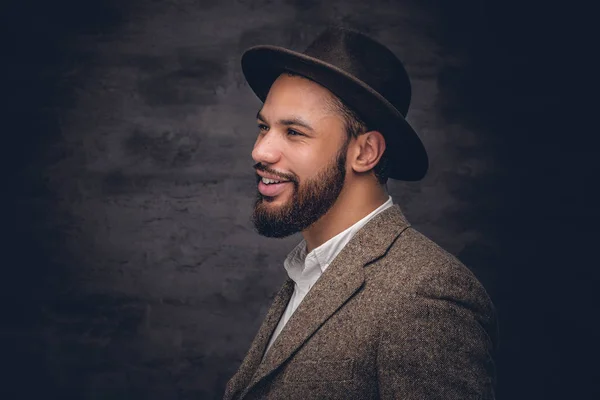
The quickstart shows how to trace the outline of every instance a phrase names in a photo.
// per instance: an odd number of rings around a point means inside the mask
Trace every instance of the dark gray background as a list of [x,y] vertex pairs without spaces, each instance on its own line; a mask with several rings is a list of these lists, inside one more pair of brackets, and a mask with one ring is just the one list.
[[217,399],[240,363],[276,291],[286,277],[281,261],[300,238],[264,239],[253,232],[249,219],[255,189],[250,151],[257,133],[254,116],[260,104],[244,81],[238,62],[244,49],[255,44],[275,44],[301,51],[329,23],[360,29],[389,46],[405,62],[413,84],[413,100],[408,117],[430,152],[431,171],[421,183],[390,182],[389,189],[414,226],[465,262],[485,284],[499,311],[501,340],[497,358],[499,399],[589,398],[595,389],[595,300],[598,209],[591,197],[596,183],[596,130],[572,128],[582,110],[567,111],[566,106],[576,98],[569,91],[584,72],[572,21],[563,7],[529,2],[453,1],[336,1],[62,0],[4,2],[3,20],[4,142],[6,220],[2,265],[2,389],[16,398],[111,399]]

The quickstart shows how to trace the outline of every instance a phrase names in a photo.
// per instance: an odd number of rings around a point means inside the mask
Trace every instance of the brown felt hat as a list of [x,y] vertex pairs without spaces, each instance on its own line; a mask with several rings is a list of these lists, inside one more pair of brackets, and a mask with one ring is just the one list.
[[428,156],[420,139],[414,130],[405,119],[411,99],[411,87],[408,75],[401,61],[384,45],[357,31],[340,27],[330,27],[323,32],[301,53],[277,46],[265,45],[254,46],[244,52],[241,62],[243,72],[248,83],[257,96],[264,102],[272,84],[283,71],[290,71],[306,77],[322,85],[337,96],[360,116],[370,129],[380,131],[386,139],[386,156],[390,159],[389,177],[397,180],[416,181],[424,177],[428,168]]

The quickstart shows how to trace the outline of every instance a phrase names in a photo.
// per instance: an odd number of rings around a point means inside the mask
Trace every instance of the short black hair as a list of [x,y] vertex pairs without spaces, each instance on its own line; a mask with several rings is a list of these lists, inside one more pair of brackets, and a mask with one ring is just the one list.
[[[361,119],[355,111],[334,94],[333,95],[331,105],[334,111],[338,112],[342,117],[344,121],[348,139],[356,138],[360,135],[370,131],[370,129],[366,123]],[[387,182],[389,174],[389,161],[385,150],[383,155],[373,169],[375,175],[378,181],[381,185],[385,185]]]
[[[340,98],[332,92],[332,97],[329,106],[331,110],[340,114],[343,118],[348,139],[356,138],[360,135],[370,131],[368,126],[355,111]],[[386,149],[376,166],[373,169],[375,175],[379,183],[382,185],[386,185],[389,175],[389,160],[386,153],[388,149]],[[294,72],[286,71],[288,76],[299,76],[310,80],[310,79]]]

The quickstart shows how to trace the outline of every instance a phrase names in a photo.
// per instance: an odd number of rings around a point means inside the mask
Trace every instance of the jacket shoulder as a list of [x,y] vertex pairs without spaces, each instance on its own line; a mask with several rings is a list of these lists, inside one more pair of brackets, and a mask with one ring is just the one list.
[[381,269],[381,273],[403,278],[401,288],[406,291],[422,291],[433,290],[437,285],[448,286],[448,280],[457,279],[473,280],[479,283],[474,274],[455,256],[411,226],[402,232],[396,239],[383,257],[379,260],[377,269]]
[[377,293],[380,307],[378,311],[378,371],[380,392],[384,398],[473,398],[494,399],[495,371],[493,355],[497,345],[497,324],[494,309],[490,299],[482,285],[468,268],[454,256],[414,229],[409,227],[399,235],[386,253],[369,272],[372,293]]
[[472,272],[456,257],[411,226],[401,233],[387,251],[386,255],[379,260],[370,273],[375,280],[386,286],[389,300],[393,303],[399,298],[413,297],[423,299],[448,301],[458,304],[476,314],[482,323],[489,324],[495,320],[495,309],[487,292],[481,283]]

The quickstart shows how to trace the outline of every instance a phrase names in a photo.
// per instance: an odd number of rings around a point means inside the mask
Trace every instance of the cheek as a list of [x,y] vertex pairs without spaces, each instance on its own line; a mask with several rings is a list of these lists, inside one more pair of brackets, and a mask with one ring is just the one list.
[[299,149],[290,154],[289,160],[294,172],[301,181],[315,177],[324,167],[330,163],[334,156],[328,154],[322,149],[315,150],[315,149]]

